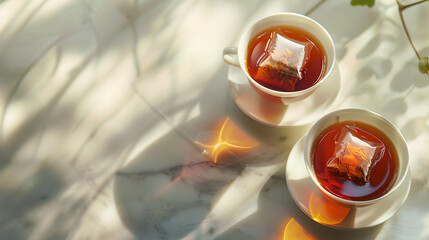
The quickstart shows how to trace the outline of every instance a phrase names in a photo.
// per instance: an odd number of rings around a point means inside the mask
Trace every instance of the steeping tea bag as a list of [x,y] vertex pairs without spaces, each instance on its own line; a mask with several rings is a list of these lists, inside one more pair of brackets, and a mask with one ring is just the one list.
[[362,185],[368,182],[372,168],[383,153],[384,155],[385,148],[384,144],[380,142],[373,142],[358,138],[353,132],[352,127],[346,125],[342,129],[338,136],[337,140],[335,142],[335,148],[333,156],[327,163],[327,168],[341,179],[345,180],[349,179],[356,184]]
[[265,55],[259,61],[258,69],[256,74],[256,78],[261,79],[270,79],[269,84],[287,91],[294,91],[296,82],[301,78],[301,72],[303,67],[306,63],[308,57],[306,55],[310,51],[313,46],[311,44],[298,42],[299,41],[288,39],[275,31],[272,32],[269,40],[266,46]]

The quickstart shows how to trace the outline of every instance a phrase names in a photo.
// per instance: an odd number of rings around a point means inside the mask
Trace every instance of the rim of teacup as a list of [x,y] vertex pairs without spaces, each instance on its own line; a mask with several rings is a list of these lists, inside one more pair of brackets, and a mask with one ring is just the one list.
[[[296,97],[304,95],[313,91],[323,83],[330,76],[336,60],[336,56],[334,42],[328,31],[319,23],[311,18],[301,14],[290,12],[278,12],[280,13],[275,13],[265,16],[254,22],[246,29],[239,42],[237,52],[240,66],[244,71],[251,84],[260,90],[272,96],[281,97]],[[252,37],[254,36],[264,29],[274,26],[280,25],[271,23],[266,26],[260,28],[260,30],[256,30],[260,25],[265,24],[271,19],[277,18],[292,18],[294,20],[282,25],[296,27],[305,31],[319,41],[323,48],[327,57],[327,64],[324,76],[315,84],[308,88],[302,90],[290,92],[282,91],[277,91],[266,87],[260,84],[252,78],[248,72],[246,64],[246,57],[248,44]],[[318,29],[317,36],[300,25],[303,23],[310,25],[310,24]]]
[[[344,205],[351,206],[366,206],[374,203],[389,196],[401,186],[405,180],[409,169],[409,156],[407,144],[401,132],[389,121],[379,114],[369,110],[356,108],[348,108],[346,109],[341,109],[330,113],[319,119],[311,128],[305,137],[304,152],[304,159],[306,168],[313,181],[320,190],[328,197]],[[393,144],[398,155],[399,163],[398,175],[393,186],[384,194],[380,197],[369,200],[350,200],[339,197],[330,192],[323,187],[318,180],[313,167],[311,154],[314,146],[314,141],[326,127],[330,126],[335,123],[339,122],[350,121],[348,120],[363,122],[372,125],[385,133],[389,137]]]

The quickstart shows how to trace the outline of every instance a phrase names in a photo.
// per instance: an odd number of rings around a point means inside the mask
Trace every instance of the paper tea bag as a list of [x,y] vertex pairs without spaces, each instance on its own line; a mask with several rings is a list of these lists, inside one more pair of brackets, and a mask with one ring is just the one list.
[[265,50],[265,56],[260,59],[258,70],[256,74],[256,79],[269,79],[269,84],[287,91],[294,91],[296,82],[300,79],[302,74],[301,72],[303,67],[306,63],[307,58],[306,54],[310,52],[312,45],[307,43],[303,43],[292,40],[285,37],[276,32],[272,32]]
[[342,129],[338,136],[338,138],[335,143],[335,148],[333,156],[327,163],[327,168],[341,179],[345,180],[349,179],[356,184],[362,185],[369,181],[369,177],[372,169],[376,162],[385,151],[385,147],[383,143],[376,142],[372,142],[358,138],[353,132],[352,128],[346,125]]

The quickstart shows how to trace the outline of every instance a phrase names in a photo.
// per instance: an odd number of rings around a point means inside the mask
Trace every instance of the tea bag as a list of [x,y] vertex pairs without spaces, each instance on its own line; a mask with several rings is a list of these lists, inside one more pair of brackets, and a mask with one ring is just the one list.
[[289,39],[274,31],[271,35],[265,50],[265,56],[260,59],[258,70],[256,74],[256,78],[261,79],[270,79],[270,84],[287,91],[294,91],[296,82],[302,77],[302,69],[306,62],[307,58],[306,53],[308,53],[312,47],[312,44],[298,42],[294,40]]
[[338,136],[338,138],[335,143],[335,148],[333,156],[327,163],[327,167],[329,171],[334,172],[341,179],[346,180],[350,180],[356,184],[362,185],[368,182],[371,171],[376,162],[384,152],[385,148],[384,144],[377,142],[372,142],[359,138],[353,133],[353,129],[349,126],[345,125],[342,129]]

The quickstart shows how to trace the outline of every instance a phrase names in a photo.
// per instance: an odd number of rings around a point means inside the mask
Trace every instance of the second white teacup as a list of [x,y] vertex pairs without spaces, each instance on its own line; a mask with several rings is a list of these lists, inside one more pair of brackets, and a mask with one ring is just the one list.
[[[398,129],[391,123],[379,114],[363,109],[342,109],[330,113],[318,120],[312,127],[306,136],[304,148],[304,159],[306,168],[312,180],[321,192],[329,199],[342,205],[350,207],[359,207],[371,205],[389,196],[399,188],[402,184],[406,184],[405,180],[409,170],[409,155],[406,141]],[[346,121],[356,122],[360,122],[371,126],[386,135],[386,136],[393,145],[391,151],[396,152],[398,159],[396,177],[392,184],[386,190],[381,196],[365,200],[349,200],[336,195],[324,187],[318,179],[314,165],[314,149],[316,145],[316,140],[323,136],[323,132],[330,126]],[[328,149],[323,150],[329,156],[330,153]],[[384,172],[372,173],[375,174],[385,174]],[[374,185],[373,188],[380,187]]]

